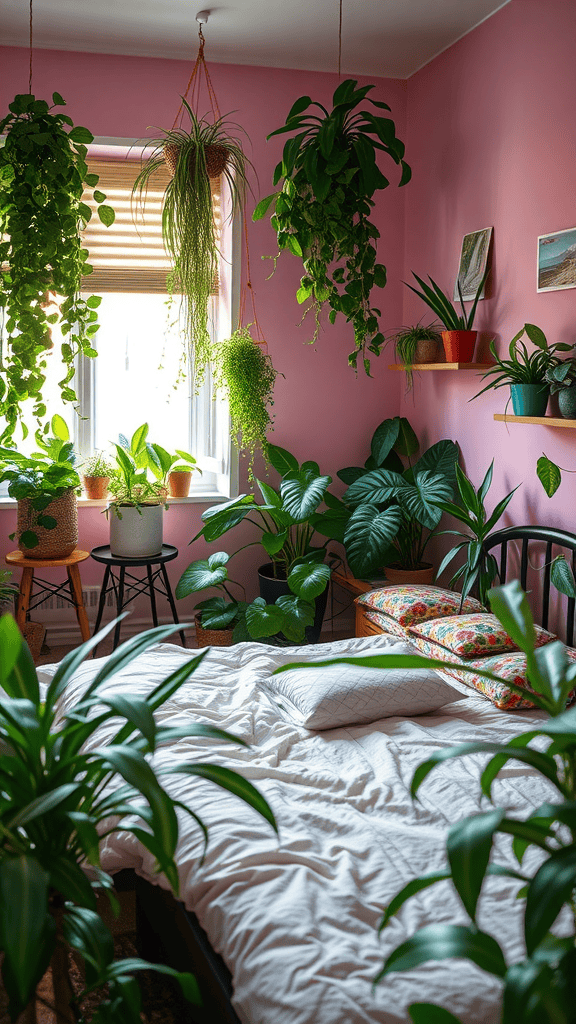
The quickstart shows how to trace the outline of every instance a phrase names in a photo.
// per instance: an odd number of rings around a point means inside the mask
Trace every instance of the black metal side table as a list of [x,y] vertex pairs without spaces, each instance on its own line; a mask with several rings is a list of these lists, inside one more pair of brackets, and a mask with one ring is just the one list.
[[[92,558],[106,566],[100,596],[97,616],[94,633],[99,631],[107,594],[113,590],[116,600],[116,615],[119,615],[126,606],[139,595],[145,593],[149,595],[154,626],[158,625],[155,594],[159,594],[167,598],[172,612],[174,623],[179,623],[175,604],[165,564],[178,556],[178,549],[172,545],[164,544],[160,553],[148,557],[132,558],[113,555],[108,545],[95,547],[90,553]],[[146,577],[134,576],[129,570],[136,567],[146,567]],[[113,650],[118,646],[121,625],[119,621],[115,628],[113,644]],[[125,596],[126,580],[133,593],[127,598]],[[185,631],[179,630],[182,644],[186,648]],[[112,567],[119,567],[119,573],[115,574]]]

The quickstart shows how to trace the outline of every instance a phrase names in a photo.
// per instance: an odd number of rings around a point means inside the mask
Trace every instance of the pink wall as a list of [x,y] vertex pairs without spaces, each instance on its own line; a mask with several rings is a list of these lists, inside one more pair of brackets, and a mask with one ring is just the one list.
[[[408,120],[407,149],[414,168],[413,188],[406,195],[405,280],[410,280],[410,271],[432,276],[447,291],[453,288],[463,234],[493,224],[493,268],[488,300],[480,302],[477,323],[488,340],[495,335],[501,355],[525,321],[539,324],[550,341],[575,342],[576,290],[536,293],[536,236],[576,225],[576,68],[573,57],[576,40],[576,4],[563,0],[515,0],[411,78],[408,84]],[[574,470],[574,430],[494,422],[493,413],[505,411],[506,391],[491,392],[468,405],[468,401],[480,388],[480,378],[473,373],[421,373],[414,388],[414,399],[402,397],[402,411],[431,443],[444,436],[458,440],[468,474],[478,484],[492,458],[496,459],[492,501],[523,481],[502,524],[534,522],[576,531],[576,479],[567,475],[555,497],[548,500],[535,474],[536,461],[543,451],[561,466]],[[405,288],[404,321],[413,323],[429,311],[423,304]]]
[[[365,457],[373,430],[385,416],[397,414],[400,379],[386,369],[387,358],[373,363],[373,380],[360,373],[357,378],[346,362],[353,345],[352,330],[342,322],[325,328],[317,345],[309,347],[307,327],[298,327],[302,311],[294,299],[299,276],[299,261],[285,252],[271,281],[266,281],[271,265],[259,257],[276,254],[275,236],[267,220],[249,226],[250,261],[259,317],[275,367],[285,375],[277,380],[273,442],[293,451],[300,460],[317,459],[323,472],[332,473]],[[34,94],[47,98],[57,89],[67,101],[68,111],[77,124],[84,124],[97,136],[144,138],[150,126],[171,127],[191,70],[190,62],[37,50],[34,56]],[[283,138],[266,141],[266,134],[282,124],[293,101],[305,92],[328,105],[339,78],[335,75],[229,65],[209,66],[220,109],[243,126],[252,141],[247,150],[260,180],[254,187],[257,198],[272,192],[272,172],[282,152]],[[402,291],[400,254],[403,244],[403,192],[391,186],[379,202],[375,219],[382,233],[378,258],[389,267],[389,283],[379,302],[387,325],[396,326],[401,322]],[[165,537],[180,548],[180,558],[169,567],[174,581],[193,556],[201,557],[201,547],[186,548],[198,528],[202,505],[189,505],[171,509],[166,518]],[[28,55],[25,49],[0,48],[0,110],[4,110],[14,94],[28,90]],[[406,82],[380,79],[373,96],[390,104],[400,138],[405,136]],[[97,509],[80,509],[80,545],[88,548],[107,541],[107,522]],[[0,510],[0,556],[12,546],[6,535],[14,529],[15,514]],[[84,582],[97,582],[102,577],[99,567],[89,561],[83,570]],[[248,551],[244,564],[262,561],[260,554]],[[398,180],[393,167],[389,176],[393,182]],[[242,543],[240,534],[234,537],[235,547]],[[236,572],[242,578],[242,564]]]

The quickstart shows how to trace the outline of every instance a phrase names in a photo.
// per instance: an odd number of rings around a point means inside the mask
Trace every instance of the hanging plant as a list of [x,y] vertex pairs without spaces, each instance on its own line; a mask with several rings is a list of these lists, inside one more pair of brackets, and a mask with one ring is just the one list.
[[273,367],[270,357],[263,347],[253,341],[248,328],[239,328],[215,348],[215,362],[214,377],[217,388],[226,394],[229,404],[232,436],[239,448],[243,449],[249,456],[249,473],[251,477],[256,451],[266,452],[268,432],[273,428],[273,420],[269,409],[273,405],[275,380],[278,373]]
[[146,144],[153,149],[133,185],[133,194],[144,203],[149,179],[165,161],[173,175],[165,191],[162,218],[163,241],[174,267],[166,283],[170,294],[181,293],[184,307],[183,330],[192,361],[197,384],[201,382],[212,355],[212,346],[208,326],[208,304],[218,273],[219,245],[214,217],[210,179],[223,175],[229,188],[233,210],[243,206],[247,184],[246,168],[249,163],[237,138],[231,133],[231,129],[243,131],[240,127],[219,117],[212,122],[196,117],[187,101],[183,97],[183,105],[190,118],[190,128],[175,127]]
[[[287,249],[302,259],[304,271],[297,294],[299,304],[311,299],[316,321],[313,342],[318,338],[320,308],[326,301],[330,307],[330,323],[341,312],[353,326],[355,346],[347,361],[355,368],[360,354],[367,375],[370,369],[368,352],[378,355],[385,340],[378,327],[379,310],[371,306],[371,289],[386,285],[386,268],[376,261],[375,241],[380,233],[369,219],[374,193],[390,185],[376,163],[377,151],[385,151],[402,169],[400,186],[410,181],[411,170],[404,160],[405,145],[396,137],[394,121],[365,110],[356,110],[373,85],[357,88],[356,80],[346,80],[334,91],[332,112],[306,95],[298,99],[289,112],[285,125],[271,133],[268,138],[285,133],[298,133],[285,144],[282,160],[275,169],[274,184],[282,181],[281,188],[261,201],[254,212],[253,220],[261,219],[273,203],[272,224],[276,231],[280,250]],[[369,100],[377,108],[391,110],[386,103]],[[319,108],[321,115],[309,111],[310,106]]]
[[[41,392],[45,381],[46,355],[52,347],[50,327],[57,324],[65,340],[60,348],[66,371],[59,385],[63,402],[76,402],[76,395],[71,385],[77,355],[97,356],[91,342],[98,329],[96,309],[101,301],[99,297],[80,298],[81,278],[91,272],[88,250],[82,247],[80,232],[91,217],[91,210],[82,200],[85,184],[93,188],[99,183],[97,174],[89,174],[86,162],[87,146],[94,138],[86,128],[74,125],[70,116],[49,111],[66,104],[58,93],[53,94],[53,107],[29,94],[16,96],[0,126],[0,134],[6,133],[0,152],[0,305],[4,309],[0,357],[0,417],[4,420],[0,441],[9,442],[19,421],[25,437],[29,430],[22,418],[22,405],[29,397],[33,402],[32,413],[40,423],[47,411]],[[104,203],[105,195],[97,190],[93,192],[101,222],[109,226],[114,220],[114,211]]]

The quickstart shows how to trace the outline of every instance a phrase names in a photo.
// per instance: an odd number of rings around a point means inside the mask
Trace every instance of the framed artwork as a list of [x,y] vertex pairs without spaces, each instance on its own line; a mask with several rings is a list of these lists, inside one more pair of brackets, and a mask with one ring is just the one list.
[[[459,300],[458,287],[459,281],[464,300],[473,300],[487,265],[493,227],[483,229],[466,234],[463,238],[458,275],[454,288],[453,301]],[[485,291],[484,286],[479,297],[484,299]]]
[[544,235],[538,237],[537,264],[537,291],[542,292],[576,287],[576,228],[571,228]]

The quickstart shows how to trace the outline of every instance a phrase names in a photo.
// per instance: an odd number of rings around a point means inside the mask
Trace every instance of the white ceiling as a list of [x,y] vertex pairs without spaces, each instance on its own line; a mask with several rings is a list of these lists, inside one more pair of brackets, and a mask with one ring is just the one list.
[[[406,78],[508,2],[504,0],[343,0],[342,41],[342,73]],[[34,47],[186,59],[194,59],[199,41],[195,16],[202,8],[202,0],[73,0],[33,0]],[[207,63],[227,63],[336,72],[338,67],[339,0],[226,0],[209,5],[209,22],[204,27]],[[0,0],[1,44],[27,46],[29,29],[27,0]]]

